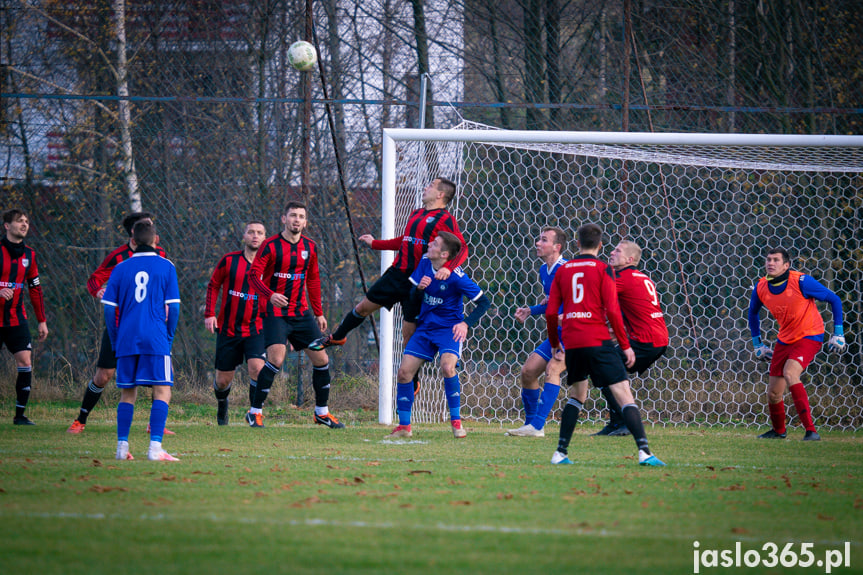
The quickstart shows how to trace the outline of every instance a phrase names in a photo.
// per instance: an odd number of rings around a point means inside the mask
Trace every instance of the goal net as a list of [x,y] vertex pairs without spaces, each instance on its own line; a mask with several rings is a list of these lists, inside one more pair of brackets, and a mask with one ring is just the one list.
[[[514,319],[515,308],[538,303],[542,296],[534,244],[543,225],[560,226],[571,236],[582,222],[600,223],[605,231],[604,258],[622,238],[636,241],[644,250],[640,266],[657,284],[670,333],[669,352],[642,377],[632,377],[633,389],[645,420],[654,424],[767,425],[767,364],[754,360],[746,317],[753,284],[763,275],[766,249],[782,245],[792,254],[792,267],[817,279],[842,297],[848,345],[841,354],[823,350],[803,375],[817,426],[827,429],[861,429],[863,423],[863,351],[858,333],[863,291],[863,137],[504,131],[466,122],[451,130],[384,130],[382,237],[393,237],[403,230],[408,214],[420,205],[421,191],[429,180],[441,175],[458,183],[458,196],[451,207],[471,250],[464,269],[489,295],[493,307],[468,336],[461,359],[462,415],[466,419],[512,425],[522,420],[519,368],[545,337],[545,319],[534,315],[523,325]],[[390,424],[394,414],[394,378],[402,353],[400,308],[383,314],[379,420]],[[443,421],[449,418],[437,364],[423,367],[423,385],[414,407],[415,422]],[[586,419],[602,420],[606,406],[597,391],[592,389]],[[776,323],[762,311],[762,338],[771,345],[776,341]],[[832,315],[828,305],[819,303],[828,335],[832,333]],[[789,424],[796,425],[796,411],[788,400]],[[382,270],[392,262],[392,253],[384,252]],[[564,256],[575,254],[572,240]],[[551,414],[557,419],[562,403]]]

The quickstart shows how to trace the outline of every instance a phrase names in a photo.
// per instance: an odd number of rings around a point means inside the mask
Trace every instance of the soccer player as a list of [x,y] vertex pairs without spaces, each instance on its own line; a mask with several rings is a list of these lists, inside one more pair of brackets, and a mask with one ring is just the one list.
[[[419,263],[428,246],[442,230],[455,234],[461,243],[462,249],[456,259],[448,262],[436,272],[436,279],[444,280],[466,260],[468,250],[455,218],[446,208],[456,195],[456,185],[446,178],[435,178],[424,190],[422,199],[423,207],[411,213],[402,236],[385,240],[377,240],[368,233],[357,238],[374,250],[394,250],[398,252],[391,267],[371,287],[361,302],[345,316],[334,332],[311,343],[310,349],[322,349],[334,345],[344,345],[349,332],[361,325],[366,317],[383,307],[390,309],[396,303],[401,303],[403,315],[402,334],[405,344],[416,328],[416,317],[420,309],[410,302],[411,285],[409,278]],[[419,385],[415,379],[415,388]]]
[[[841,351],[845,345],[842,303],[838,295],[813,278],[792,269],[789,254],[784,248],[778,247],[768,251],[765,264],[766,277],[761,278],[753,289],[749,306],[748,321],[756,358],[770,360],[767,398],[772,429],[758,436],[763,439],[783,439],[787,436],[785,409],[783,397],[787,388],[790,392],[801,423],[805,429],[804,441],[820,441],[813,421],[807,393],[801,381],[802,373],[821,349],[825,333],[823,319],[815,304],[815,300],[828,302],[831,306],[834,329],[828,344],[828,351]],[[776,345],[772,351],[761,339],[759,312],[764,305],[780,325]]]
[[[619,303],[626,329],[636,359],[635,364],[627,369],[630,374],[636,373],[640,376],[666,352],[669,340],[668,331],[660,304],[656,286],[648,276],[637,268],[641,258],[642,248],[633,241],[623,240],[615,247],[609,258],[609,263],[616,272],[615,281]],[[609,388],[604,387],[600,389],[609,407],[609,423],[594,436],[626,436],[630,433],[624,424],[620,408]],[[618,351],[623,358],[622,348],[618,347]]]
[[44,341],[49,335],[35,251],[23,242],[29,230],[29,218],[22,209],[10,209],[3,213],[5,234],[0,243],[0,350],[4,343],[15,359],[17,370],[15,415],[12,422],[16,425],[36,425],[24,414],[30,396],[32,377],[32,360],[31,337],[24,303],[23,292],[26,284],[37,320],[37,341]]
[[[577,420],[588,392],[588,376],[595,388],[609,387],[622,410],[624,422],[636,441],[639,465],[664,466],[665,464],[650,452],[639,409],[634,402],[626,372],[626,367],[633,368],[636,359],[626,334],[617,296],[613,269],[597,257],[602,245],[602,230],[597,224],[584,224],[577,229],[579,255],[569,261],[557,272],[553,281],[545,314],[550,342],[556,356],[563,357],[564,353],[558,335],[558,310],[563,305],[562,333],[567,373],[568,399],[562,415],[558,446],[551,459],[551,464],[571,464],[567,451]],[[606,317],[625,357],[625,364],[621,360],[610,337]]]
[[[426,361],[433,361],[436,355],[440,353],[440,364],[454,438],[465,438],[466,430],[462,427],[460,415],[460,383],[456,369],[463,343],[466,339],[468,327],[475,325],[490,306],[490,302],[479,286],[458,267],[444,279],[437,278],[437,273],[447,263],[455,260],[462,248],[462,243],[456,235],[442,230],[429,245],[427,252],[410,277],[410,282],[415,287],[412,297],[420,302],[417,328],[407,343],[397,375],[397,406],[399,425],[387,436],[393,438],[412,437],[411,414],[415,396],[413,384],[413,377]],[[466,319],[463,312],[463,296],[474,302],[477,306]]]
[[[217,402],[217,425],[228,425],[228,399],[236,367],[246,360],[250,380],[249,401],[254,401],[256,381],[266,358],[261,317],[259,311],[258,297],[251,289],[248,272],[260,246],[266,237],[265,225],[259,221],[251,221],[246,224],[242,240],[244,250],[231,252],[222,257],[215,268],[207,287],[204,320],[205,328],[212,333],[218,333],[216,346],[214,392]],[[221,303],[217,319],[215,309],[221,291]]]
[[121,396],[117,409],[117,460],[132,460],[128,439],[133,417],[138,387],[144,386],[153,388],[153,400],[150,415],[150,443],[147,459],[154,461],[178,461],[175,457],[167,453],[161,445],[170,403],[173,380],[171,349],[179,316],[180,297],[177,274],[173,263],[159,255],[156,249],[155,229],[151,221],[140,221],[133,226],[133,236],[136,246],[133,256],[118,264],[112,272],[102,298],[107,329],[111,346],[117,359],[116,380]]
[[[107,328],[102,333],[100,349],[95,372],[85,391],[79,414],[67,430],[68,433],[78,434],[84,431],[89,415],[97,404],[106,385],[114,377],[117,363],[109,338]],[[86,287],[89,293],[98,300],[102,298],[106,285],[115,266],[121,262],[128,259],[134,254],[137,247],[133,237],[133,227],[137,222],[142,221],[153,223],[153,215],[148,212],[135,212],[127,215],[123,220],[122,225],[128,236],[128,241],[110,252],[88,279]],[[156,245],[156,253],[162,257],[166,257],[164,249]],[[164,434],[173,435],[172,431],[166,429]]]
[[297,351],[304,350],[313,364],[312,382],[315,394],[314,422],[332,429],[344,428],[344,424],[328,411],[328,401],[331,381],[328,356],[325,351],[309,349],[309,344],[321,335],[328,325],[322,310],[317,244],[302,234],[308,223],[306,205],[291,200],[287,205],[281,218],[284,228],[282,232],[269,238],[261,245],[248,273],[251,287],[267,303],[263,321],[264,343],[266,347],[266,361],[258,376],[254,399],[245,420],[252,427],[264,427],[262,408],[274,379],[284,362],[287,342]]
[[[553,357],[549,340],[547,339],[531,353],[521,369],[520,379],[522,388],[521,395],[525,413],[525,425],[507,432],[511,436],[545,437],[544,427],[547,417],[554,406],[560,391],[560,377],[565,365],[563,361]],[[544,315],[549,292],[555,273],[567,260],[561,255],[567,241],[566,233],[562,229],[555,227],[544,227],[535,244],[537,255],[544,263],[541,267],[539,273],[544,295],[543,300],[538,305],[517,308],[514,317],[523,324],[530,315]],[[543,388],[540,390],[538,378],[544,371],[546,376]]]

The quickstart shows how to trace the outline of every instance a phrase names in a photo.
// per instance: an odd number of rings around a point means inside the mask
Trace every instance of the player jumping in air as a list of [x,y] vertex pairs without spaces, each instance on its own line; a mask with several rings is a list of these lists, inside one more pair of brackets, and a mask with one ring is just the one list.
[[[758,436],[763,439],[784,439],[786,435],[786,418],[783,397],[787,388],[790,392],[801,423],[806,430],[803,440],[812,441],[820,440],[812,418],[808,395],[801,381],[802,373],[821,349],[825,333],[823,320],[815,304],[815,300],[828,302],[832,310],[834,329],[828,344],[829,351],[841,351],[845,345],[842,304],[841,299],[832,291],[813,278],[791,269],[790,257],[785,249],[778,247],[768,251],[765,264],[767,275],[759,280],[752,291],[748,315],[749,326],[756,357],[770,362],[767,398],[772,429]],[[779,324],[777,342],[772,350],[761,339],[759,312],[765,306]]]

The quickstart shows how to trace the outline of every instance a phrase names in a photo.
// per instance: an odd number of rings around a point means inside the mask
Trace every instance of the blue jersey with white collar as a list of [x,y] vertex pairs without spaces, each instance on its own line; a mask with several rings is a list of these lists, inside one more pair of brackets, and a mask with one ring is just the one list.
[[456,268],[447,279],[442,281],[434,279],[435,271],[427,256],[423,256],[418,266],[409,279],[413,285],[417,286],[425,275],[433,278],[429,286],[422,290],[423,300],[417,323],[427,328],[438,327],[451,327],[464,321],[463,304],[463,297],[467,297],[471,301],[476,301],[483,295],[482,289],[472,280],[468,277],[460,267]]
[[[540,278],[543,288],[543,292],[547,299],[550,293],[551,287],[555,274],[561,266],[568,261],[562,256],[551,266],[547,264],[542,265],[539,271]],[[530,310],[531,315],[544,315],[546,310],[546,304],[540,304],[538,305],[530,306]]]

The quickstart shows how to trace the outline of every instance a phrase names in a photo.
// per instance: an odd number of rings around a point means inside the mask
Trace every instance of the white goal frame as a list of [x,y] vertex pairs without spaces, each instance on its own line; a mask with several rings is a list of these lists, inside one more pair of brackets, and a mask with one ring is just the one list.
[[[390,129],[383,129],[382,144],[382,197],[381,238],[395,237],[401,230],[396,229],[397,143],[402,142],[467,142],[512,144],[629,145],[769,147],[839,147],[863,149],[863,136],[723,134],[661,133],[581,132],[517,131],[490,129]],[[379,424],[392,424],[394,412],[394,377],[400,358],[394,357],[396,329],[393,312],[382,308],[380,319],[381,347],[379,361]],[[381,254],[381,274],[391,265],[395,253],[384,250]],[[419,195],[415,201],[419,207]],[[863,164],[858,170],[863,171]]]

